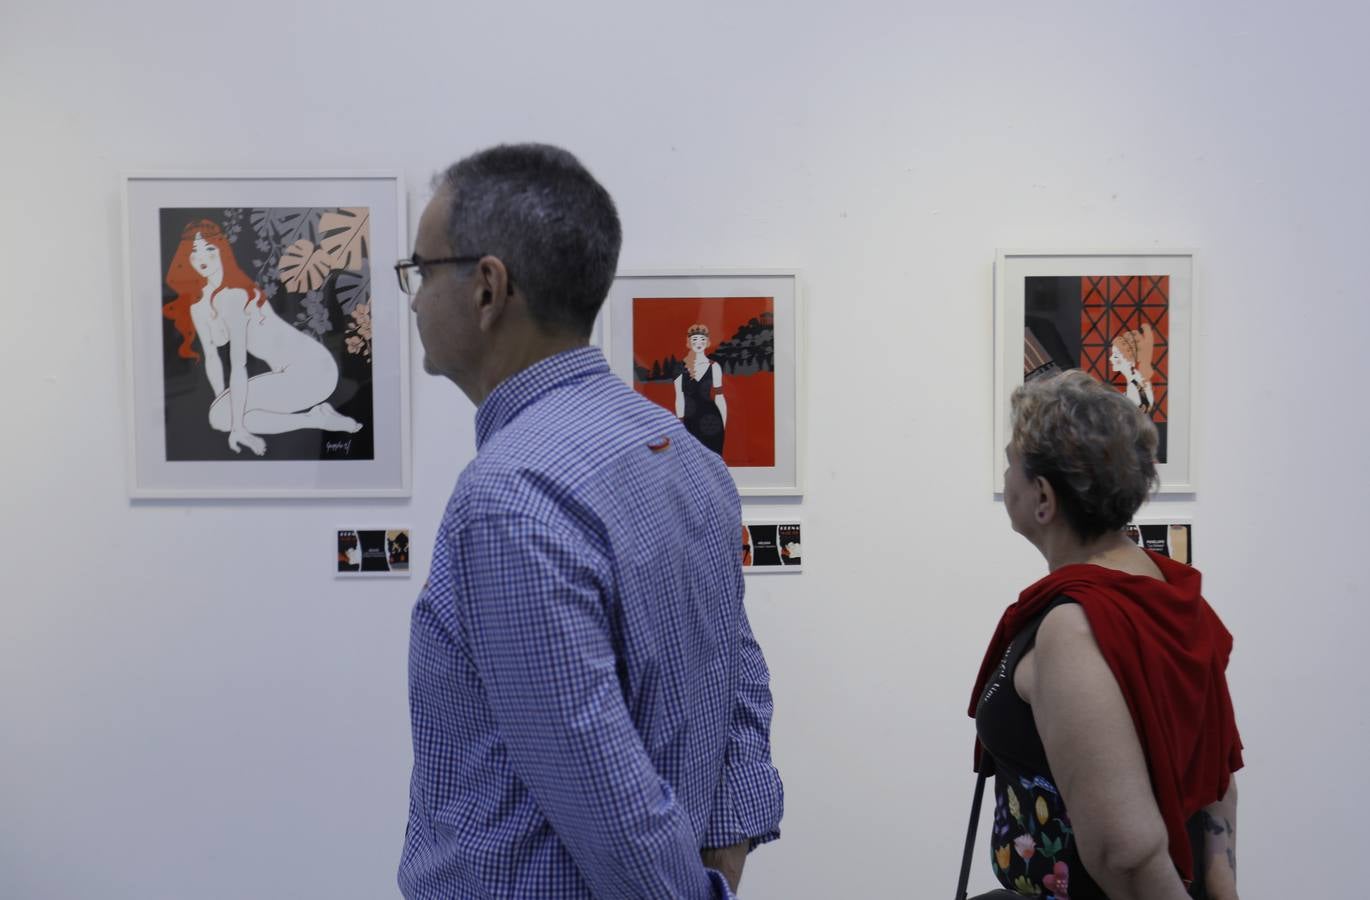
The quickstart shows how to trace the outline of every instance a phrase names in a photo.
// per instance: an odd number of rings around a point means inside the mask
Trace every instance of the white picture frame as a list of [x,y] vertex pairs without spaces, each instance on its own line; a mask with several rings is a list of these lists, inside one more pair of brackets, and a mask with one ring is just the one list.
[[[1160,435],[1159,493],[1192,495],[1195,491],[1194,431],[1196,308],[1193,250],[1106,250],[1102,251],[998,250],[994,267],[994,309],[993,490],[1003,492],[1004,449],[1010,434],[1010,397],[1031,368],[1034,374],[1081,367],[1132,396],[1146,399]],[[1143,376],[1145,365],[1132,361],[1131,356],[1150,351],[1151,379]],[[1119,351],[1121,371],[1112,361],[1114,345],[1126,348]],[[1078,314],[1078,330],[1067,321]]]
[[[674,380],[687,354],[687,326],[701,323],[712,330],[706,354],[714,365],[701,367],[707,379],[718,377],[722,384],[722,452],[741,496],[798,496],[803,490],[804,308],[796,269],[659,269],[621,272],[614,280],[596,330],[613,371],[640,392],[679,415],[682,390]],[[689,402],[685,401],[687,428],[691,428]]]
[[[411,495],[409,312],[392,270],[406,249],[405,189],[399,172],[303,172],[129,173],[123,178],[126,282],[124,313],[128,491],[132,498],[397,498]],[[205,276],[189,277],[194,247],[210,247],[223,271],[221,288],[210,293]],[[234,382],[246,384],[244,408],[237,411],[232,397]],[[234,328],[242,329],[245,357],[239,362],[233,348]],[[219,359],[216,378],[206,340]],[[290,374],[269,385],[260,376]],[[248,298],[240,308],[223,297]]]

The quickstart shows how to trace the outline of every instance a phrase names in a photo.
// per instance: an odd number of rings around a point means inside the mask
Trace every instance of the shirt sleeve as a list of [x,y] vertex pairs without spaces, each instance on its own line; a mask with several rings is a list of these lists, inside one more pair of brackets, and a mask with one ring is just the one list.
[[602,558],[593,553],[584,538],[556,525],[526,516],[482,516],[455,534],[460,614],[472,657],[515,771],[571,856],[596,898],[731,898],[724,879],[703,866],[689,818],[652,764],[624,705],[602,592],[609,574]]
[[783,783],[771,760],[769,735],[773,706],[767,665],[743,607],[740,618],[741,626],[739,683],[734,700],[723,776],[714,800],[712,816],[704,840],[705,847],[727,847],[748,839],[752,848],[780,837],[779,824],[783,814]]

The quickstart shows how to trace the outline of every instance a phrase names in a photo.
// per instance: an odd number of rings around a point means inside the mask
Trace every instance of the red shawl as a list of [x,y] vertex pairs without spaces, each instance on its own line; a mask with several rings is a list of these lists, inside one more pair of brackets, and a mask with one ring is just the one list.
[[[1081,604],[1103,656],[1112,671],[1128,705],[1146,759],[1156,800],[1169,834],[1169,852],[1184,880],[1192,880],[1194,867],[1185,821],[1201,808],[1224,797],[1232,774],[1242,766],[1241,747],[1225,676],[1233,638],[1200,594],[1200,572],[1147,550],[1166,582],[1087,564],[1066,565],[1027,588],[1003,614],[982,663],[970,704],[971,717],[986,682],[1019,629],[1056,597],[1064,595]],[[982,749],[976,744],[976,769]]]

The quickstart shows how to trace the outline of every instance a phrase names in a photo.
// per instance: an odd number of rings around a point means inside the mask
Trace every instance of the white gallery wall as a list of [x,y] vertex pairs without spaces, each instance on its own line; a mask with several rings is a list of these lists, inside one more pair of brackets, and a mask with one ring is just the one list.
[[[126,493],[120,174],[127,170],[402,170],[413,200],[435,170],[491,142],[542,139],[572,148],[615,194],[626,230],[622,267],[800,267],[808,306],[806,492],[801,502],[747,505],[803,517],[806,573],[750,581],[748,609],[774,671],[774,753],[787,785],[783,839],[752,856],[742,888],[749,898],[900,897],[951,893],[971,794],[969,689],[997,614],[1044,566],[1010,530],[991,489],[992,264],[995,248],[1194,248],[1198,255],[1198,494],[1154,502],[1149,514],[1191,516],[1208,595],[1238,639],[1229,675],[1247,751],[1241,783],[1240,874],[1246,897],[1350,896],[1359,884],[1370,733],[1363,645],[1370,622],[1364,522],[1370,498],[1364,382],[1370,331],[1365,272],[1370,192],[1364,4],[1132,3],[319,3],[49,2],[0,2],[0,257],[7,325],[0,334],[0,509],[0,896],[7,898],[370,898],[394,896],[411,758],[406,703],[407,620],[452,479],[473,453],[472,408],[456,389],[414,372],[414,499],[382,502],[129,502]],[[326,572],[331,528],[350,523],[413,527],[417,575],[409,581],[337,582]],[[971,887],[991,886],[983,846]]]

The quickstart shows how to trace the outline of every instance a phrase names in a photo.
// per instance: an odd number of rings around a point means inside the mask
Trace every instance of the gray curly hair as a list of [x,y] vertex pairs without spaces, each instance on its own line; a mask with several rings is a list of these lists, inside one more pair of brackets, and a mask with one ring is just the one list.
[[1016,389],[1011,398],[1012,437],[1009,445],[1029,478],[1044,477],[1053,486],[1067,523],[1078,536],[1087,540],[1124,527],[1158,483],[1155,458],[1159,439],[1154,424],[1122,394],[1106,386],[1080,370],[1070,370],[1054,376],[1033,380]]

